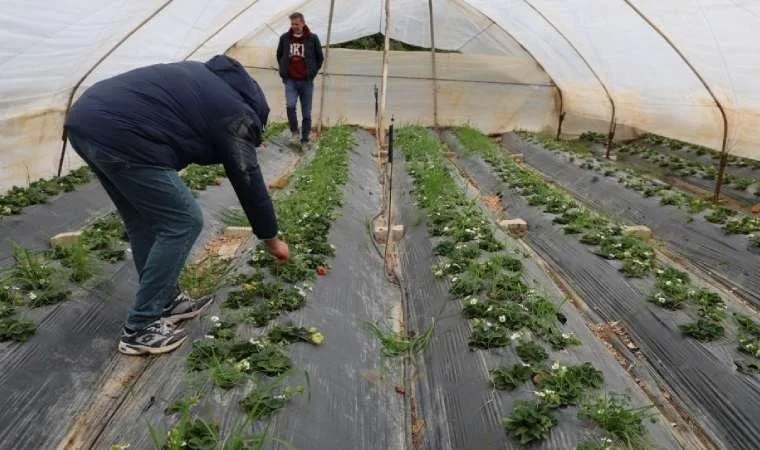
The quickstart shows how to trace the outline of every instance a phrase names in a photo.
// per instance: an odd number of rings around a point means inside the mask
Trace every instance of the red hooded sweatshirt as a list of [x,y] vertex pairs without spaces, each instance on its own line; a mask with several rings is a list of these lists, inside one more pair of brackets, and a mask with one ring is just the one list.
[[291,29],[290,34],[290,41],[289,53],[290,61],[288,69],[288,77],[295,80],[305,80],[307,77],[307,66],[305,58],[305,42],[310,32],[308,27],[304,26],[301,36],[296,37]]

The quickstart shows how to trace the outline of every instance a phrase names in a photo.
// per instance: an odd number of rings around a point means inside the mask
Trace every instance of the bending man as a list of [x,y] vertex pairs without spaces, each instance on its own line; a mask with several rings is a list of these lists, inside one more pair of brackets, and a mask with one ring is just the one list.
[[203,225],[202,213],[192,194],[177,172],[191,163],[206,165],[222,163],[256,236],[266,242],[272,255],[284,262],[289,258],[288,246],[278,239],[278,227],[275,212],[257,161],[256,149],[261,143],[262,130],[267,123],[269,108],[262,90],[237,61],[219,54],[207,62],[185,62],[153,65],[136,69],[97,83],[87,90],[73,106],[64,126],[73,147],[94,172],[115,205],[125,224],[140,282],[135,302],[122,331],[118,347],[121,352],[132,355],[165,353],[174,350],[186,340],[187,334],[176,326],[177,322],[195,317],[213,300],[212,296],[194,299],[179,291],[178,277]]

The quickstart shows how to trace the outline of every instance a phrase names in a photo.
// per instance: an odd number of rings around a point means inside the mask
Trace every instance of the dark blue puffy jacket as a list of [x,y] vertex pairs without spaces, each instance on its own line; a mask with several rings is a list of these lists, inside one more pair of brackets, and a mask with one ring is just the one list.
[[124,160],[132,163],[181,169],[192,163],[204,165],[223,163],[226,172],[257,237],[265,239],[277,236],[277,224],[275,212],[258,164],[255,148],[261,144],[262,131],[267,122],[269,110],[265,95],[258,84],[235,59],[222,55],[217,55],[205,63],[197,62],[183,62],[153,65],[136,69],[99,82],[88,88],[72,107],[64,125],[68,131],[98,143]]

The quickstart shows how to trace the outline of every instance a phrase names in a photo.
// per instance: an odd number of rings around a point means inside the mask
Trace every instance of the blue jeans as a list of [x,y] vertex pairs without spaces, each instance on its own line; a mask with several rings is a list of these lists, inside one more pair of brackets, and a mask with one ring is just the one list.
[[126,326],[133,330],[140,330],[161,317],[163,310],[179,294],[178,277],[202,228],[203,222],[202,212],[191,192],[174,169],[142,165],[126,162],[118,155],[97,143],[70,132],[69,138],[75,150],[90,167],[115,205],[125,224],[140,284],[133,307],[129,312]]
[[290,130],[294,133],[298,131],[298,123],[296,111],[296,104],[300,98],[302,117],[301,138],[302,142],[308,142],[311,129],[311,114],[314,85],[313,80],[300,80],[286,79],[285,84],[287,114]]

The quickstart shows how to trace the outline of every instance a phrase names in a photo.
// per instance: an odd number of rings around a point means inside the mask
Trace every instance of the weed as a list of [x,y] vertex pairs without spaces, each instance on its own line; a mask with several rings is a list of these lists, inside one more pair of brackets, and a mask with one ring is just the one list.
[[639,449],[646,441],[647,432],[643,422],[647,419],[655,423],[655,413],[650,411],[655,407],[651,405],[637,408],[632,407],[628,396],[617,394],[611,394],[589,400],[581,406],[578,414],[581,419],[594,421],[604,430],[619,441]]
[[367,326],[370,332],[380,343],[383,347],[383,354],[389,357],[407,356],[411,356],[424,350],[428,343],[436,325],[434,320],[429,327],[421,334],[413,336],[404,335],[392,330],[383,330],[377,325],[369,322]]
[[521,363],[508,367],[501,367],[490,371],[491,377],[491,382],[495,389],[500,390],[508,390],[510,391],[515,389],[529,380],[534,371],[532,367],[528,364]]
[[[70,291],[65,289],[60,274],[39,255],[17,245],[13,252],[14,264],[10,270],[8,283],[19,291],[4,295],[13,295],[18,302],[28,303],[31,307],[36,307],[54,304],[63,301],[70,295]],[[21,293],[25,294],[20,297]]]
[[590,440],[584,441],[578,444],[575,450],[615,450],[619,447],[614,447],[614,441],[607,437],[602,437],[597,440]]
[[198,262],[185,266],[180,275],[179,280],[180,288],[192,297],[196,298],[212,294],[222,287],[229,278],[231,270],[230,260],[213,253],[206,256]]
[[292,396],[296,394],[300,394],[304,392],[304,387],[291,388],[289,385],[278,394],[274,394],[274,389],[270,388],[256,388],[249,392],[244,399],[239,402],[251,420],[260,420],[268,417],[285,406]]
[[61,265],[71,270],[70,277],[71,281],[78,283],[85,281],[94,275],[95,263],[91,253],[81,240],[80,239],[68,246],[59,246],[53,249],[51,256],[55,259],[61,260]]
[[244,212],[241,208],[230,208],[223,212],[221,216],[221,220],[225,225],[230,226],[234,226],[249,227],[250,223],[247,217]]
[[[13,315],[12,308],[10,315],[7,309],[2,313],[6,315],[0,316],[0,342],[7,341],[25,342],[32,336],[35,334],[36,328],[35,324],[30,320]],[[1,304],[0,308],[4,308]]]
[[284,122],[272,122],[267,125],[262,136],[262,141],[268,141],[273,137],[278,135],[288,129],[288,124]]
[[299,341],[310,343],[316,345],[320,345],[324,340],[324,335],[315,328],[313,327],[308,329],[304,327],[297,327],[293,325],[278,325],[272,328],[271,328],[267,335],[267,339],[271,342],[276,344],[289,343],[293,343]]
[[760,234],[750,234],[749,236],[749,240],[750,246],[756,248],[760,248]]

